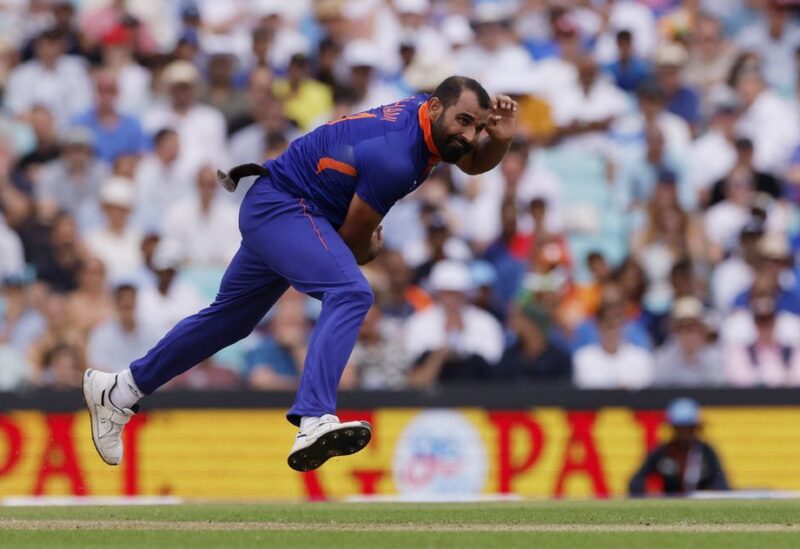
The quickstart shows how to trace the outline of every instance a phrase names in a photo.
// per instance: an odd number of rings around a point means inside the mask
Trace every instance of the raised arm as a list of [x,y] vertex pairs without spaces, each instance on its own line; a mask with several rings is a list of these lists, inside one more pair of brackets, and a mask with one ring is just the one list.
[[507,152],[514,133],[517,105],[509,96],[499,95],[492,98],[492,109],[487,120],[486,131],[488,136],[481,139],[473,151],[462,158],[457,162],[457,166],[464,172],[470,175],[475,175],[483,173],[492,169],[500,162]]

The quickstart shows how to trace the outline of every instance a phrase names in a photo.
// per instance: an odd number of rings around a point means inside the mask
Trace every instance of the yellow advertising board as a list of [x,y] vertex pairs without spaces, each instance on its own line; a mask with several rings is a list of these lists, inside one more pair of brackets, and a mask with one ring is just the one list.
[[[368,449],[354,456],[333,459],[317,472],[302,474],[290,470],[285,462],[295,431],[279,409],[195,410],[159,410],[137,415],[125,430],[126,453],[122,466],[110,468],[101,462],[92,445],[86,414],[21,411],[0,414],[0,496],[25,495],[165,495],[209,499],[276,499],[287,500],[339,498],[356,495],[463,496],[482,494],[511,493],[527,497],[605,497],[625,494],[628,480],[649,449],[669,435],[661,412],[611,408],[594,411],[573,411],[556,408],[496,411],[475,408],[431,409],[388,408],[361,412],[340,412],[342,419],[363,418],[374,424],[374,438]],[[756,407],[708,407],[704,409],[705,437],[719,452],[733,488],[800,490],[800,407]]]

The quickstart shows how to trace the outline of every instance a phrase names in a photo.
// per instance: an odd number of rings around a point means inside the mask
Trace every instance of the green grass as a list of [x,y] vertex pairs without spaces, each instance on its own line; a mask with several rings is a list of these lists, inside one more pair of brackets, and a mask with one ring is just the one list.
[[486,503],[462,504],[197,504],[173,506],[0,508],[0,547],[47,548],[220,547],[236,549],[250,547],[333,549],[429,548],[516,548],[571,549],[640,548],[767,549],[800,547],[800,501],[790,500],[706,501],[644,500],[636,501]]

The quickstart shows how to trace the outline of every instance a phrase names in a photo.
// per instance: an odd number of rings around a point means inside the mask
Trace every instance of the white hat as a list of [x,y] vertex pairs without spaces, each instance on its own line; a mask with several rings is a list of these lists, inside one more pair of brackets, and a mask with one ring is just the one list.
[[428,13],[430,9],[430,0],[394,0],[393,4],[398,13],[409,13],[413,14],[424,15]]
[[499,23],[513,19],[513,7],[499,2],[483,2],[474,8],[473,17],[474,21],[479,24],[494,23]]
[[416,90],[428,92],[433,91],[442,81],[455,73],[455,68],[448,56],[432,52],[417,49],[411,62],[404,72],[403,77],[407,84]]
[[286,11],[286,2],[281,0],[256,0],[255,4],[253,7],[253,12],[257,15],[262,17],[276,15],[281,17],[285,15]]
[[380,56],[377,45],[372,42],[367,40],[360,39],[354,40],[347,44],[344,49],[343,58],[348,67],[354,67],[365,66],[374,68],[378,66],[380,62]]
[[199,73],[196,67],[188,61],[178,60],[171,63],[165,68],[162,77],[163,82],[169,86],[184,83],[192,84],[196,83],[199,78]]
[[763,235],[756,245],[757,250],[760,255],[768,259],[785,260],[791,257],[791,246],[789,240],[783,233],[777,232],[771,232]]
[[129,179],[117,176],[111,176],[102,186],[99,194],[100,202],[105,205],[116,206],[129,209],[133,207],[135,200],[134,182]]
[[465,292],[471,290],[473,286],[470,271],[464,263],[454,260],[443,260],[436,263],[433,268],[430,277],[430,284],[433,291],[442,291]]
[[183,263],[183,254],[180,247],[176,242],[172,242],[168,240],[162,240],[156,247],[153,254],[152,261],[152,265],[153,269],[158,271],[172,269],[176,269]]
[[689,296],[676,299],[673,304],[671,311],[671,317],[673,322],[688,320],[702,320],[704,315],[704,307],[701,301],[695,297]]
[[685,48],[679,44],[672,42],[662,45],[657,49],[654,56],[655,64],[659,66],[682,66],[688,61],[689,55]]
[[471,27],[467,18],[462,16],[454,15],[446,18],[442,24],[441,31],[450,45],[470,45],[474,39],[474,32]]

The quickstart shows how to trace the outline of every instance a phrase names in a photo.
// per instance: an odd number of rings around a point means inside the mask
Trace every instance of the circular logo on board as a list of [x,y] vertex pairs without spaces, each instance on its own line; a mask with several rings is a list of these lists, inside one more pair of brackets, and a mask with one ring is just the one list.
[[448,410],[432,410],[419,413],[407,426],[401,435],[395,448],[393,474],[398,491],[401,495],[424,496],[467,496],[480,494],[487,477],[487,460],[485,447],[475,427],[459,412]]

